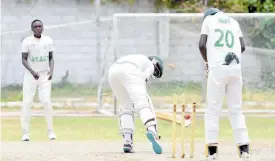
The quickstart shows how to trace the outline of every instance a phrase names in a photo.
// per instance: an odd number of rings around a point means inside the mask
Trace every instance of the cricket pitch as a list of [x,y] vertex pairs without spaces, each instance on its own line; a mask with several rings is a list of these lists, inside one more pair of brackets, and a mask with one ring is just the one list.
[[[171,158],[171,146],[169,142],[162,143],[164,152],[163,154],[159,155],[154,154],[149,142],[137,142],[135,145],[135,153],[129,154],[124,154],[122,151],[122,146],[121,142],[117,141],[69,141],[51,141],[43,142],[39,141],[29,142],[20,142],[2,142],[1,155],[1,160],[4,161],[89,161],[93,160],[98,161],[150,161],[154,160],[161,161],[184,160],[179,158],[180,154],[180,150],[179,143],[177,149],[176,158]],[[275,144],[255,143],[252,147],[252,154],[253,158],[257,161],[275,161],[274,157],[275,153]],[[220,143],[219,158],[224,161],[232,161],[237,160],[236,151],[236,147],[231,143]],[[204,146],[203,142],[196,142],[195,147],[195,156],[193,159],[189,159],[188,152],[188,144],[186,144],[186,149],[187,155],[185,160],[202,161],[204,158],[203,154]]]

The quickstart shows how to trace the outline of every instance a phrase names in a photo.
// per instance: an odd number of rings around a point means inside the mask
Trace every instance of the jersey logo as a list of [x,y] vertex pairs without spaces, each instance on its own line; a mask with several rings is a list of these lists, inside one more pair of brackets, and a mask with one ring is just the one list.
[[49,60],[49,56],[32,56],[31,59],[32,62],[44,62]]

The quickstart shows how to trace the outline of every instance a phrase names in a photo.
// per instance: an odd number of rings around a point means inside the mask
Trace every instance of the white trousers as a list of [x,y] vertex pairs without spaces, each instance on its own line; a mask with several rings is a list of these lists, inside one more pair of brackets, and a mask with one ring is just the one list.
[[136,111],[139,115],[141,120],[146,128],[153,125],[157,126],[157,122],[155,114],[153,105],[152,104],[151,99],[147,93],[146,85],[145,81],[142,77],[142,74],[136,66],[132,64],[126,63],[121,64],[115,64],[110,67],[108,75],[108,79],[112,90],[118,101],[120,111],[119,116],[120,131],[122,135],[126,133],[133,134],[135,129],[134,120],[134,115]]
[[243,84],[242,80],[241,67],[238,65],[232,66],[228,66],[222,65],[224,66],[215,67],[209,70],[208,76],[207,89],[207,108],[205,114],[205,134],[206,144],[213,144],[218,143],[219,121],[219,116],[222,108],[224,96],[226,96],[227,105],[229,112],[229,117],[231,125],[233,131],[236,144],[239,145],[248,144],[249,142],[248,133],[246,125],[245,117],[241,108],[242,104],[242,84]]
[[33,102],[34,96],[38,86],[39,98],[39,99],[41,103],[44,107],[45,117],[46,117],[48,132],[53,131],[52,115],[51,94],[51,80],[48,80],[48,77],[47,72],[40,72],[39,74],[40,76],[38,80],[35,80],[32,75],[28,72],[26,72],[24,76],[23,89],[23,104],[21,110],[21,124],[24,135],[25,134],[29,132],[29,125],[31,112],[31,107]]

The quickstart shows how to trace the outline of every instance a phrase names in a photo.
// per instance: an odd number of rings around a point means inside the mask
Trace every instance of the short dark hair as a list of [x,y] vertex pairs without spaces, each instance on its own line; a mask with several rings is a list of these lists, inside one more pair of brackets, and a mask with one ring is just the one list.
[[32,25],[36,22],[41,22],[43,25],[43,22],[41,20],[37,19],[36,19],[32,21],[31,26],[32,27],[34,26]]

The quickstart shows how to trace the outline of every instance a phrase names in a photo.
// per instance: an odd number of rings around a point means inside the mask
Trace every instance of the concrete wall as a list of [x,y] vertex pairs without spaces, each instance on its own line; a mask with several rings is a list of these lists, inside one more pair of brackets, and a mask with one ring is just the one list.
[[[6,34],[1,36],[2,41],[1,56],[1,70],[2,74],[1,79],[3,85],[7,84],[22,83],[24,67],[21,64],[21,56],[20,47],[22,38],[32,33],[29,32],[16,32],[20,30],[30,29],[30,24],[33,19],[38,18],[43,21],[45,26],[49,26],[77,22],[81,22],[87,20],[91,20],[95,19],[95,6],[88,0],[30,0],[31,4],[18,0],[2,0],[1,13],[1,22],[2,28],[1,32]],[[93,81],[93,82],[97,81],[96,50],[96,24],[92,22],[88,23],[76,25],[71,25],[49,29],[45,29],[45,34],[51,36],[54,40],[56,51],[54,56],[56,63],[54,81],[59,81],[68,69],[70,75],[69,77],[70,81],[77,83],[81,83]],[[110,4],[102,5],[101,12],[101,16],[112,16],[113,13],[124,12],[153,12],[153,5],[151,1],[141,0],[132,6],[125,4],[115,5],[117,4]],[[105,41],[108,35],[109,29],[107,21],[101,24],[102,53],[105,46]],[[10,31],[12,32],[10,34],[6,33]]]
[[[31,3],[27,3],[22,0],[2,0],[1,13],[1,24],[2,28],[1,43],[1,85],[18,84],[22,84],[24,69],[21,63],[21,41],[23,37],[29,35],[30,24],[33,19],[38,18],[42,20],[45,26],[50,26],[54,28],[45,29],[45,34],[53,38],[55,45],[55,71],[53,81],[59,82],[68,69],[69,73],[69,81],[76,83],[98,82],[97,63],[96,56],[97,52],[96,47],[96,24],[92,21],[88,22],[85,20],[91,20],[95,19],[95,6],[87,0],[30,0]],[[202,60],[197,47],[200,22],[195,25],[185,22],[186,28],[195,29],[192,36],[179,34],[172,28],[163,27],[163,24],[159,24],[151,19],[144,19],[139,23],[131,21],[119,21],[120,40],[116,50],[116,55],[121,56],[127,54],[134,54],[141,53],[149,55],[159,55],[164,56],[163,49],[170,52],[165,55],[165,64],[171,63],[176,65],[176,69],[166,68],[165,72],[164,81],[170,80],[199,81],[203,81],[203,69]],[[103,4],[101,10],[101,16],[112,16],[113,13],[130,12],[154,12],[154,6],[152,0],[138,0],[132,7],[127,4]],[[245,55],[244,68],[244,75],[246,80],[259,82],[261,77],[260,62],[258,57],[253,53]],[[111,22],[103,21],[101,25],[100,38],[101,36],[101,54],[103,55],[106,48],[108,35],[110,34],[109,29]],[[110,62],[113,59],[111,51],[108,58]],[[70,24],[59,26],[57,25],[78,22],[78,24]],[[170,40],[169,44],[160,40],[166,40]],[[256,61],[258,66],[254,65]],[[161,49],[158,44],[161,44]]]

